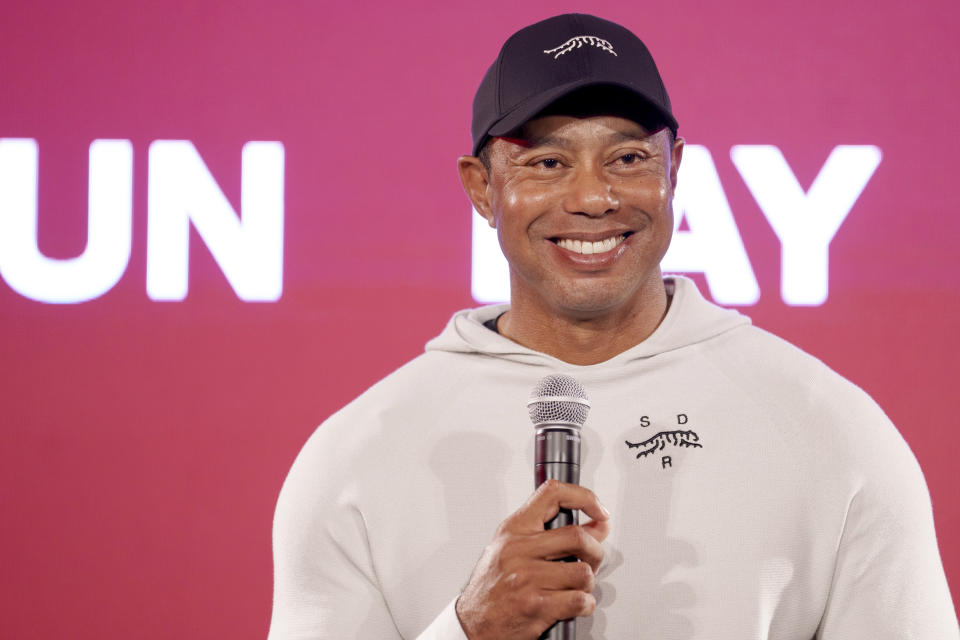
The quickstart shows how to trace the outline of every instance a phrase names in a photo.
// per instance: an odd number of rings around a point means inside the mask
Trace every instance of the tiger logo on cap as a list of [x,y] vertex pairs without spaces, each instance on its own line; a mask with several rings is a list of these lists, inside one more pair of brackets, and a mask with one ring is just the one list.
[[597,47],[617,57],[617,55],[609,41],[595,36],[585,35],[582,35],[571,38],[561,45],[552,49],[544,50],[543,53],[548,54],[555,54],[553,59],[557,59],[561,56],[577,48],[581,47],[585,44]]

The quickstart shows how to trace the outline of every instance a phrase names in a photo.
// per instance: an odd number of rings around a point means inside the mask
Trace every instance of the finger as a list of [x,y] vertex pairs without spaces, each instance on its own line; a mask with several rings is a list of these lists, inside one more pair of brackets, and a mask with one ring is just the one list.
[[539,574],[538,582],[543,590],[578,590],[590,593],[595,589],[595,575],[590,565],[584,562],[543,562],[543,566],[539,568]]
[[593,538],[599,542],[603,542],[609,534],[611,529],[610,520],[606,519],[607,520],[592,520],[582,525],[585,531],[590,534]]
[[522,554],[545,560],[556,560],[573,556],[586,563],[596,572],[603,560],[604,550],[600,543],[582,527],[577,525],[571,525],[526,536],[523,542]]
[[525,530],[542,530],[544,524],[554,518],[561,508],[573,510],[581,510],[593,520],[600,521],[608,519],[610,515],[594,493],[587,488],[551,479],[540,485],[524,506],[514,513],[511,523]]
[[579,590],[568,590],[546,591],[541,592],[540,608],[542,619],[547,619],[551,625],[553,621],[569,619],[574,617],[591,615],[596,607],[596,599],[592,594]]

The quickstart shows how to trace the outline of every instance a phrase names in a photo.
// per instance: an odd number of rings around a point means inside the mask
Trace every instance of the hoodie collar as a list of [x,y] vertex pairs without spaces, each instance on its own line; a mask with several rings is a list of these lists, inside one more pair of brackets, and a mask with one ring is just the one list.
[[[657,329],[644,341],[604,362],[587,367],[601,367],[649,357],[706,340],[739,326],[750,324],[750,319],[735,310],[721,308],[703,298],[693,281],[682,276],[669,276],[664,279],[668,289],[673,288],[672,300],[667,313]],[[482,324],[510,309],[508,303],[458,311],[454,314],[441,334],[426,344],[426,351],[441,351],[482,354],[530,364],[568,368],[573,366],[549,355],[526,348],[487,328]]]

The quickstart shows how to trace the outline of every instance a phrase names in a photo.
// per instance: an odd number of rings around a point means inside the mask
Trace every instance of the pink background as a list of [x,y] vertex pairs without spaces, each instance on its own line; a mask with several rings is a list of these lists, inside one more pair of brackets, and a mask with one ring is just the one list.
[[[555,13],[586,8],[568,2],[387,3],[173,1],[44,3],[5,0],[0,19],[0,137],[35,138],[40,146],[40,249],[61,259],[82,253],[86,239],[87,148],[96,137],[130,139],[134,148],[133,254],[123,279],[103,297],[78,305],[47,305],[23,298],[0,281],[0,501],[4,509],[0,529],[0,637],[259,638],[267,632],[272,587],[270,529],[276,495],[298,449],[318,423],[376,380],[418,353],[456,309],[475,305],[470,296],[470,209],[456,178],[454,158],[470,149],[469,122],[473,91],[503,40],[516,28]],[[960,590],[960,523],[957,416],[960,196],[956,188],[960,138],[956,106],[960,100],[960,6],[954,0],[911,3],[813,1],[786,8],[766,1],[589,4],[590,12],[621,22],[642,36],[658,60],[685,138],[710,149],[763,293],[758,304],[744,310],[754,321],[805,348],[869,391],[898,425],[924,468],[932,494],[942,553],[955,598]],[[248,140],[279,140],[286,148],[286,223],[283,297],[276,303],[240,302],[197,235],[191,241],[190,295],[182,303],[153,303],[145,291],[147,149],[156,138],[192,140],[234,208],[239,210],[240,150]],[[830,246],[830,299],[821,307],[788,307],[779,296],[780,244],[728,157],[734,144],[775,144],[806,189],[837,144],[871,144],[882,148],[884,159]]]

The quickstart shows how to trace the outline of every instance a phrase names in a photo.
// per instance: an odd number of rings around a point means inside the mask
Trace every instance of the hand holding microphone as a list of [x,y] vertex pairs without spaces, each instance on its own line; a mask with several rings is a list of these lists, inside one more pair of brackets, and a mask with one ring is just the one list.
[[[530,397],[530,414],[535,423],[537,459],[535,465],[536,490],[526,503],[502,522],[481,556],[468,583],[456,604],[456,612],[469,640],[513,638],[535,640],[556,622],[592,614],[596,605],[593,595],[594,577],[604,556],[601,543],[609,533],[609,515],[592,491],[572,483],[579,479],[579,429],[585,419],[589,403],[578,382],[567,376],[549,376],[540,381]],[[572,639],[569,622],[555,625],[546,637]],[[576,525],[576,513],[580,509],[593,520],[585,525]],[[555,562],[574,557],[582,562]],[[580,390],[580,397],[570,392],[574,386]]]

